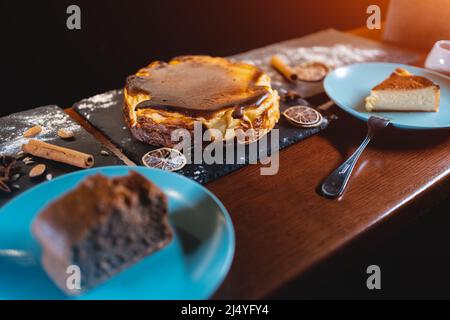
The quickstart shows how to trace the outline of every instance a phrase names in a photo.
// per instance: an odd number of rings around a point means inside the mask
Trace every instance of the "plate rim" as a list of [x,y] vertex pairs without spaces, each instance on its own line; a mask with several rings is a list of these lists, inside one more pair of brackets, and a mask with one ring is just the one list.
[[[144,171],[157,172],[170,175],[189,183],[192,183],[198,187],[217,204],[226,222],[229,232],[227,232],[227,240],[230,244],[226,251],[224,263],[219,271],[219,277],[217,283],[207,292],[205,297],[193,298],[198,300],[210,299],[217,291],[223,283],[228,275],[234,260],[236,245],[236,239],[234,226],[230,214],[218,197],[205,187],[199,183],[180,174],[154,168],[149,168],[141,166],[134,166],[118,165],[116,166],[109,166],[99,167],[82,170],[77,171],[62,175],[54,179],[39,184],[27,190],[11,200],[0,209],[0,215],[16,202],[30,193],[41,189],[54,182],[84,173],[88,176],[92,173],[96,173],[100,170],[114,170],[116,169],[131,170],[135,169]],[[82,295],[78,299],[84,300]],[[64,191],[68,192],[69,190]]]
[[[348,107],[344,104],[339,101],[335,100],[329,92],[330,78],[335,75],[338,70],[347,69],[355,66],[368,65],[389,65],[395,67],[409,68],[410,69],[424,71],[433,75],[444,79],[450,81],[450,77],[436,71],[416,66],[408,65],[399,63],[385,62],[379,62],[373,61],[371,62],[361,62],[355,63],[348,65],[339,67],[335,69],[330,73],[326,77],[323,84],[325,92],[330,99],[342,110],[351,115],[362,121],[366,122],[369,120],[362,113],[358,111],[351,107]],[[441,130],[450,129],[450,123],[447,125],[426,126],[416,125],[399,124],[391,121],[391,125],[396,128],[404,130]]]

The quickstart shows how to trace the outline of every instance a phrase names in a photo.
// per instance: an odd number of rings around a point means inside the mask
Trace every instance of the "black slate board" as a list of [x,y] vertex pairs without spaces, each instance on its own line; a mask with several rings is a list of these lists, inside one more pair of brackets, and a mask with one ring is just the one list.
[[[110,152],[110,156],[103,156],[100,154],[102,150],[107,150],[90,134],[75,122],[59,107],[52,105],[50,106],[40,107],[0,118],[0,155],[15,155],[20,151],[22,143],[27,143],[28,139],[23,138],[23,133],[28,129],[35,125],[39,125],[43,128],[43,132],[34,139],[40,140],[57,145],[70,148],[94,155],[96,167],[115,165],[125,165],[122,161]],[[21,178],[12,184],[20,186],[20,189],[13,188],[13,193],[7,193],[0,191],[0,207],[17,195],[26,190],[46,180],[44,176],[38,179],[31,179],[27,176],[29,171],[35,164],[26,165],[21,161],[19,161]],[[79,170],[79,168],[43,159],[34,158],[35,163],[44,163],[47,167],[47,173],[50,173],[55,178],[61,175]],[[57,136],[57,131],[61,128],[69,129],[75,133],[75,138],[71,140],[63,140]]]
[[[146,153],[157,148],[136,140],[131,134],[125,124],[122,110],[123,102],[123,90],[113,90],[82,101],[74,105],[74,109],[91,124],[103,133],[128,157],[137,164],[142,165],[141,159]],[[189,164],[176,173],[184,175],[200,183],[205,184],[218,178],[228,174],[256,160],[249,157],[249,148],[247,145],[244,159],[240,159],[240,161],[233,164],[214,164],[210,165],[202,164]],[[293,144],[319,132],[327,127],[329,119],[325,119],[320,128],[302,129],[296,128],[288,124],[284,119],[280,119],[280,121],[275,128],[279,130],[279,148],[281,149]],[[267,147],[260,147],[258,142],[258,148],[257,155],[271,155],[270,133],[267,142]],[[280,110],[282,111],[287,107],[283,105]],[[306,105],[309,103],[303,100],[302,104]]]
[[[327,98],[323,91],[323,83],[302,83],[292,84],[288,83],[270,67],[269,61],[272,54],[282,54],[293,62],[300,62],[302,55],[317,55],[318,59],[333,60],[335,65],[352,63],[356,59],[354,54],[359,53],[358,59],[400,62],[407,63],[418,59],[416,55],[389,47],[370,40],[360,38],[333,30],[326,30],[309,36],[253,50],[229,58],[254,64],[266,71],[272,77],[272,86],[282,95],[289,90],[294,90],[310,101],[315,101],[325,102]],[[80,101],[72,107],[93,126],[104,134],[133,161],[137,164],[141,164],[142,155],[155,148],[135,140],[125,125],[122,112],[123,100],[123,90],[114,90]],[[189,165],[177,172],[203,184],[207,183],[232,172],[248,164],[250,160],[247,152],[244,160],[237,164]],[[282,117],[274,129],[279,129],[279,148],[283,149],[321,131],[327,127],[330,122],[327,117],[320,128],[306,129],[294,128]],[[259,150],[259,154],[271,154],[270,146]],[[281,113],[289,106],[282,102],[280,107]],[[300,100],[293,104],[310,104],[304,100]],[[308,47],[307,52],[300,48]]]

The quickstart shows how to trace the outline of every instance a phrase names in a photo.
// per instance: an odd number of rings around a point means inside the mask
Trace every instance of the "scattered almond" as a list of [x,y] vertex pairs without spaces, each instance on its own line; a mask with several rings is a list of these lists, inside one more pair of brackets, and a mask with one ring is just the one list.
[[65,139],[70,139],[74,137],[74,132],[69,130],[63,129],[59,129],[57,133],[60,138]]
[[51,174],[47,174],[46,176],[46,180],[50,181],[51,180],[53,179],[53,175]]
[[31,138],[35,137],[41,133],[42,131],[42,127],[38,125],[27,130],[23,135],[26,138]]
[[39,164],[32,168],[30,172],[29,171],[29,175],[31,178],[35,178],[40,176],[43,175],[46,170],[46,166],[43,164]]
[[108,152],[104,150],[102,150],[101,153],[102,156],[109,156],[110,155],[109,152]]

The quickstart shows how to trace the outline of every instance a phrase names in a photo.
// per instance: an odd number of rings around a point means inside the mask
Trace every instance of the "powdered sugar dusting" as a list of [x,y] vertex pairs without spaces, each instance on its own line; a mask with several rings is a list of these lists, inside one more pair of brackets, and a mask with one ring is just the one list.
[[0,155],[13,155],[20,151],[23,144],[27,143],[30,139],[24,138],[23,135],[26,130],[37,125],[41,126],[43,130],[39,135],[33,138],[43,141],[49,141],[59,139],[57,135],[57,131],[62,128],[75,133],[81,130],[81,127],[73,121],[70,118],[64,111],[55,106],[49,106],[18,113],[0,119],[1,134],[0,151]]
[[99,94],[90,98],[85,99],[78,103],[75,107],[79,110],[84,110],[92,112],[96,109],[106,109],[111,107],[117,103],[118,96],[124,92],[121,90],[113,90],[105,93]]
[[[286,58],[286,59],[290,64],[294,65],[309,61],[315,61],[324,63],[334,68],[355,63],[361,62],[380,61],[395,60],[391,53],[381,49],[367,48],[359,48],[352,45],[340,44],[330,46],[299,47],[293,48],[291,47],[280,49],[278,53]],[[271,55],[268,55],[261,59],[245,59],[243,61],[257,66],[265,70],[274,82],[282,81],[282,76],[271,67],[270,64]]]
[[297,62],[312,61],[318,61],[337,67],[353,63],[371,61],[381,59],[388,54],[383,50],[379,49],[359,48],[349,45],[338,44],[330,47],[319,47],[321,46],[306,48],[295,48],[286,50],[285,54],[292,60]]

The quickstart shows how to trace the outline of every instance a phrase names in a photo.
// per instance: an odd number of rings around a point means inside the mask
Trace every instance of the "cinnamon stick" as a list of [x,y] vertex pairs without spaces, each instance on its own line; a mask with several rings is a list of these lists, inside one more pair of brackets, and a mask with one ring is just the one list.
[[291,81],[295,81],[299,78],[298,77],[295,71],[289,65],[286,61],[284,57],[278,55],[274,55],[271,59],[271,63],[273,67],[283,75],[287,80]]
[[54,145],[37,140],[31,140],[26,144],[22,145],[22,150],[27,153],[37,157],[43,158],[71,165],[81,168],[89,168],[93,167],[94,163],[94,156],[80,152],[75,150]]

